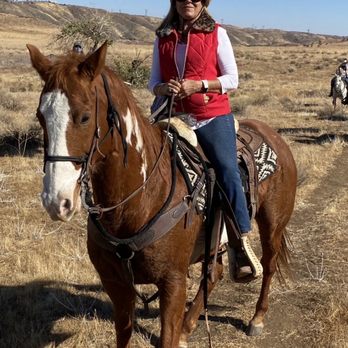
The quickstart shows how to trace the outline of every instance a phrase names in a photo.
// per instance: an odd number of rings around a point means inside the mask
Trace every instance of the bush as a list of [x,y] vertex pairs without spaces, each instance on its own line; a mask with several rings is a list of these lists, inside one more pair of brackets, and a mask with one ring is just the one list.
[[122,80],[129,83],[133,86],[138,88],[142,88],[146,87],[150,77],[150,67],[146,66],[144,63],[147,58],[146,56],[144,59],[140,59],[138,54],[137,57],[133,59],[130,59],[126,57],[119,57],[115,58],[111,66],[112,68],[118,75]]
[[19,100],[15,98],[14,98],[9,94],[3,91],[0,91],[0,106],[5,109],[9,111],[20,111],[24,109],[24,107],[23,103]]
[[64,25],[60,28],[60,32],[54,37],[55,42],[62,48],[71,50],[74,42],[79,41],[83,46],[87,48],[86,53],[88,52],[88,46],[91,51],[96,50],[102,43],[106,41],[111,45],[115,38],[114,24],[112,18],[109,14],[101,15],[99,13],[95,12],[82,17],[81,18],[72,20],[64,23]]
[[240,80],[244,80],[246,81],[254,78],[254,75],[250,72],[246,72],[241,74],[240,73],[239,78]]

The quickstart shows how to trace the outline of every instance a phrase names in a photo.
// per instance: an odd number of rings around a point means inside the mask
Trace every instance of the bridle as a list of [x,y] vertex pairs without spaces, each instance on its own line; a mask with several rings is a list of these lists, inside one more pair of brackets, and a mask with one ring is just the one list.
[[103,207],[93,203],[92,193],[90,181],[90,170],[92,166],[92,158],[96,150],[104,159],[105,155],[100,151],[99,147],[107,138],[116,129],[121,139],[124,156],[124,166],[127,166],[128,148],[127,143],[122,130],[120,119],[120,115],[113,103],[112,100],[109,84],[105,74],[101,74],[107,99],[108,106],[107,111],[107,118],[109,129],[102,139],[100,139],[99,112],[99,100],[97,87],[95,87],[96,97],[96,128],[90,149],[88,153],[81,156],[65,156],[47,155],[45,150],[44,163],[44,172],[47,162],[71,162],[82,166],[80,175],[77,181],[81,186],[81,202],[83,206],[88,212],[90,214],[96,215],[100,218],[103,213],[111,211],[124,204],[139,193],[145,186],[155,171],[164,153],[168,139],[170,123],[170,119],[172,112],[174,96],[172,96],[170,105],[169,118],[166,135],[162,145],[161,151],[150,173],[145,181],[128,196],[113,206],[107,207]]

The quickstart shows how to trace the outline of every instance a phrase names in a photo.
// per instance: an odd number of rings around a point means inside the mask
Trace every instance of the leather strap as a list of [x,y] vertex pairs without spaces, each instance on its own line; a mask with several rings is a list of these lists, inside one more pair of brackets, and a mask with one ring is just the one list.
[[141,233],[136,234],[132,237],[123,239],[117,238],[105,230],[100,221],[91,214],[88,220],[88,234],[92,239],[95,242],[101,247],[110,251],[118,253],[120,252],[119,248],[125,247],[130,249],[133,252],[139,251],[153,243],[165,235],[179,222],[189,209],[189,204],[184,200],[161,215],[157,220],[150,228],[145,230]]

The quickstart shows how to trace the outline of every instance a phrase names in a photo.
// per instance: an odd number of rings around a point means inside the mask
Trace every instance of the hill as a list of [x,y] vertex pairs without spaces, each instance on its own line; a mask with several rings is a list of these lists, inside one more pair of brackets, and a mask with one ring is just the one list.
[[[21,19],[32,19],[38,23],[57,27],[68,21],[74,20],[95,12],[105,15],[107,12],[103,10],[71,5],[61,5],[53,2],[35,1],[12,1],[0,0],[0,14],[7,15]],[[348,40],[345,37],[298,32],[269,29],[242,28],[230,25],[224,25],[233,44],[238,44],[248,46],[265,46],[304,45],[323,44]],[[125,41],[152,42],[154,38],[154,31],[161,21],[161,18],[120,13],[109,13],[115,25],[114,30],[116,40]]]

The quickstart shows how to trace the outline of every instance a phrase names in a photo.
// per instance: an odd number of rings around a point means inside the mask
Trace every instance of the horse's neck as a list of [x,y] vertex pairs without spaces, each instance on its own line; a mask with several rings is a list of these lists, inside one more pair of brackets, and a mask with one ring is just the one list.
[[[170,163],[168,147],[160,160],[159,169],[155,167],[162,148],[163,136],[158,128],[153,126],[140,114],[131,97],[127,104],[118,109],[122,133],[121,135],[114,128],[113,141],[110,140],[106,158],[97,165],[93,181],[93,186],[96,202],[104,207],[112,206],[124,200],[135,192],[134,196],[112,212],[110,228],[116,233],[118,229],[122,229],[127,236],[127,231],[138,229],[147,222],[155,209],[162,204],[169,189],[163,187],[170,177]],[[167,177],[163,180],[159,180],[158,173]],[[116,108],[117,107],[116,98],[113,97]],[[123,151],[125,145],[127,150]]]

